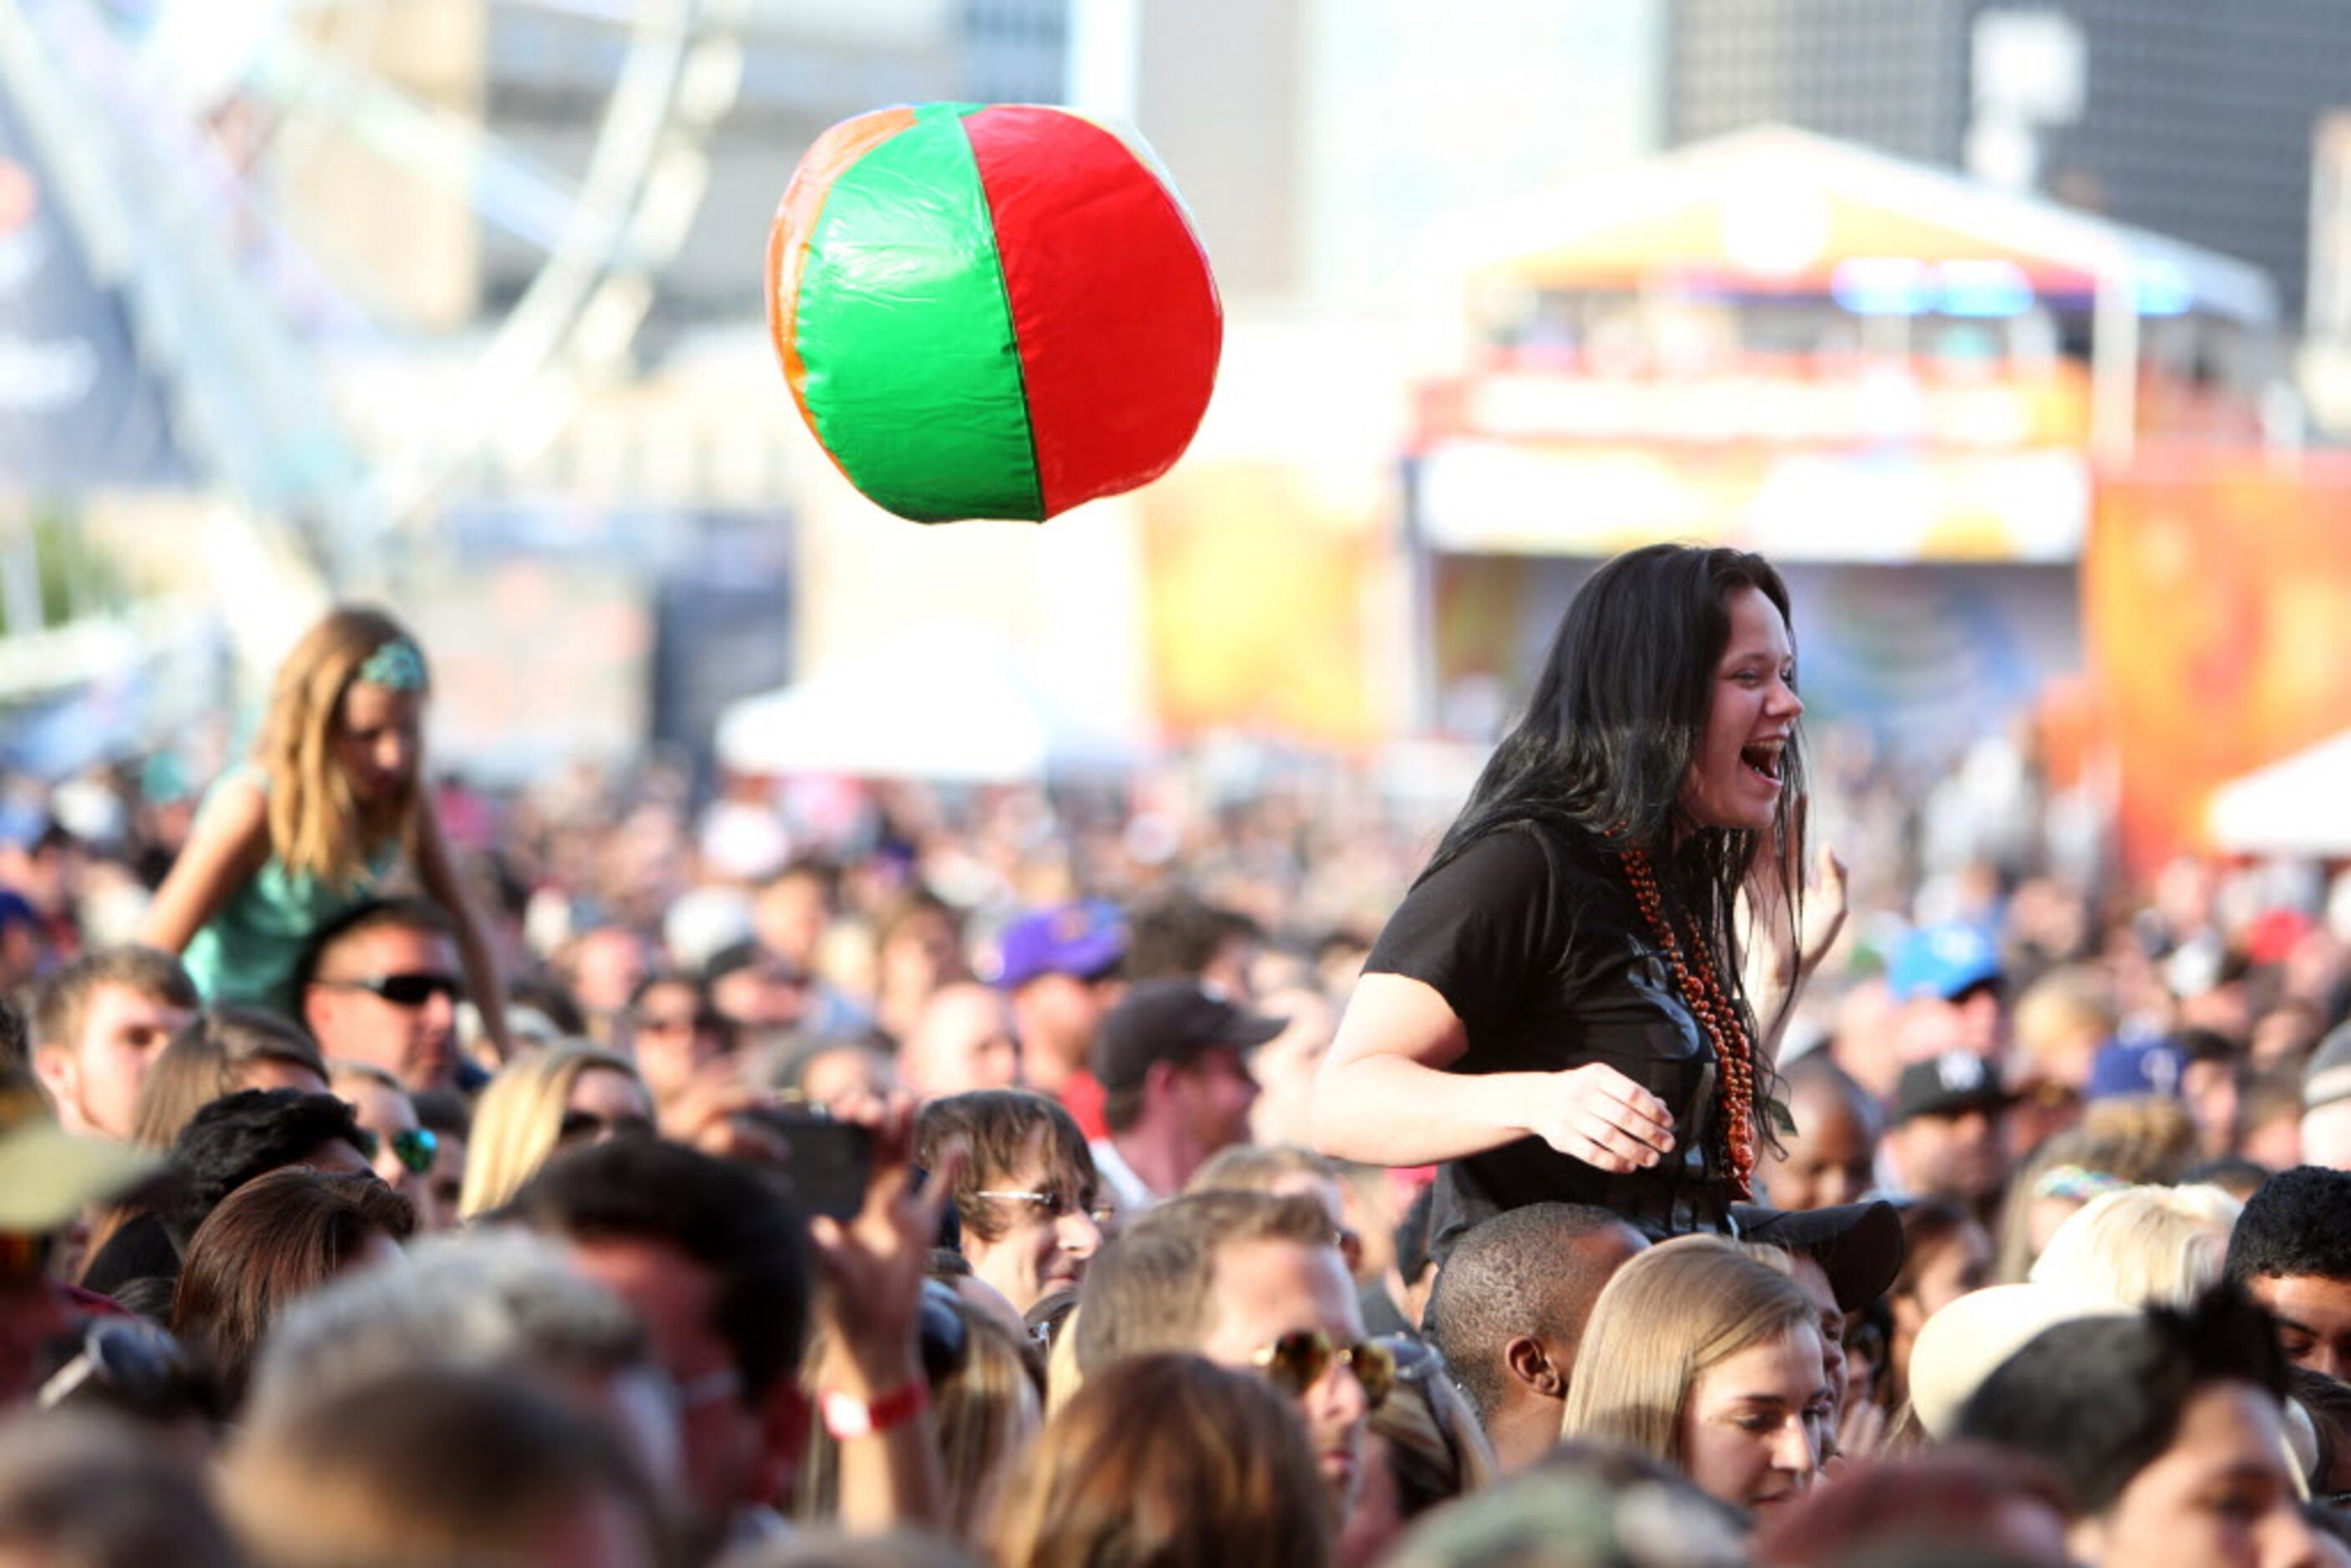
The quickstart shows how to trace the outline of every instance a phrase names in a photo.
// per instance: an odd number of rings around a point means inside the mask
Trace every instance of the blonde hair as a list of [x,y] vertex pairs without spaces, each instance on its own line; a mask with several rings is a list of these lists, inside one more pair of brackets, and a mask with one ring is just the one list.
[[1084,1385],[1085,1374],[1077,1358],[1076,1345],[1078,1323],[1083,1310],[1082,1302],[1071,1308],[1060,1331],[1054,1335],[1047,1360],[1047,1389],[1045,1413],[1049,1421],[1071,1401]]
[[1292,1189],[1288,1178],[1305,1176],[1329,1183],[1336,1192],[1342,1176],[1337,1164],[1298,1145],[1228,1145],[1203,1162],[1186,1186],[1186,1194],[1216,1190],[1258,1191],[1280,1196]]
[[2012,1032],[2018,1047],[2028,1061],[2045,1067],[2048,1059],[2066,1039],[2105,1040],[2113,1034],[2117,1024],[2110,983],[2094,968],[2079,964],[2053,969],[2028,987],[2019,998],[2013,1013]]
[[2042,1192],[2043,1180],[2064,1166],[2078,1167],[2092,1186],[2104,1178],[2126,1184],[2168,1184],[2196,1157],[2196,1134],[2192,1121],[2180,1103],[2158,1096],[2135,1096],[2090,1103],[2078,1124],[2043,1142],[2012,1175],[1998,1222],[1994,1278],[1997,1282],[2024,1282],[2036,1258],[2032,1244],[2032,1212],[2042,1199],[2060,1195]]
[[2243,1206],[2216,1186],[2136,1186],[2096,1197],[2061,1224],[2028,1276],[2031,1283],[2083,1291],[2129,1308],[2189,1305],[2222,1277],[2231,1233]]
[[381,801],[359,802],[337,761],[335,748],[344,695],[379,649],[396,642],[416,644],[397,621],[377,609],[348,605],[336,608],[305,634],[278,667],[254,759],[267,777],[267,813],[272,852],[292,873],[310,875],[331,886],[349,887],[359,882],[373,854],[388,843],[407,841],[414,820],[423,758],[397,790]]
[[1562,1438],[1592,1437],[1682,1466],[1681,1415],[1700,1375],[1751,1346],[1815,1322],[1815,1309],[1792,1278],[1787,1255],[1781,1249],[1746,1246],[1709,1235],[1670,1239],[1634,1258],[1618,1270],[1600,1293],[1578,1351],[1562,1425]]
[[506,1205],[551,1156],[558,1145],[572,1087],[584,1071],[599,1069],[621,1072],[643,1088],[638,1071],[625,1057],[576,1040],[526,1052],[503,1066],[484,1090],[475,1107],[466,1147],[466,1162],[458,1213],[465,1220]]

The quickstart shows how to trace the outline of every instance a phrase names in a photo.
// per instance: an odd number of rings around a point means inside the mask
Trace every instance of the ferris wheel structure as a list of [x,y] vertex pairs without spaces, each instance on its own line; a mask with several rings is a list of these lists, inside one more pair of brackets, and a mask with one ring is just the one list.
[[511,465],[556,436],[586,392],[623,367],[664,268],[684,243],[708,180],[707,141],[735,99],[752,0],[0,0],[0,89],[94,275],[120,293],[148,370],[165,385],[174,434],[205,485],[283,541],[328,590],[378,580],[454,485],[486,462]]

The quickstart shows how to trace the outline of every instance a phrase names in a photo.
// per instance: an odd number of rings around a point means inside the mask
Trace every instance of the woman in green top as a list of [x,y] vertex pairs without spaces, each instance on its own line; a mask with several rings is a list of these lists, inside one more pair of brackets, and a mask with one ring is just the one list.
[[471,996],[501,1058],[509,1051],[497,964],[455,869],[437,812],[423,784],[422,719],[431,684],[421,650],[397,622],[379,610],[340,606],[308,632],[279,667],[255,757],[217,782],[149,911],[143,940],[183,956],[208,1002],[256,1004],[298,1019],[301,999],[290,994],[296,967],[315,933],[367,898],[405,853],[424,890],[451,916]]

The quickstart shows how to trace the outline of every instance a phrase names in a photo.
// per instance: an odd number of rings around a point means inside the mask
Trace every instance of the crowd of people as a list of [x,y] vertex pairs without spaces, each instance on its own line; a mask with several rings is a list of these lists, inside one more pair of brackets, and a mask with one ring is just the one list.
[[[1279,779],[1209,791],[742,787],[697,810],[659,769],[622,789],[575,774],[503,800],[425,786],[425,655],[388,616],[338,611],[287,658],[251,757],[195,798],[128,768],[0,802],[0,1558],[47,1563],[1272,1565],[2351,1564],[2351,904],[2310,874],[2181,861],[2144,888],[1991,862],[1920,879],[1810,846],[1785,591],[1756,558],[1675,550],[1625,558],[1577,599],[1523,721],[1441,837],[1371,795],[1320,799]],[[1832,775],[1810,796],[1816,841],[1855,821]]]

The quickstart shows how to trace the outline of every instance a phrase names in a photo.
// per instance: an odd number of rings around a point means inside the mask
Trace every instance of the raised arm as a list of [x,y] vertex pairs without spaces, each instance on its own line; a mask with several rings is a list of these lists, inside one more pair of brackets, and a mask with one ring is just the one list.
[[260,872],[270,852],[266,792],[250,778],[235,777],[221,783],[196,819],[190,836],[149,906],[140,936],[142,943],[178,955],[236,890]]
[[[1830,951],[1846,922],[1849,902],[1847,867],[1830,844],[1817,848],[1809,876],[1762,855],[1741,889],[1739,914],[1745,936],[1742,983],[1762,1035],[1759,1044],[1762,1059],[1776,1065],[1781,1044],[1804,988]],[[1802,894],[1801,922],[1787,885],[1801,879]]]
[[438,813],[429,793],[420,795],[415,851],[417,874],[428,894],[450,915],[470,997],[480,1013],[484,1033],[503,1063],[515,1054],[506,1016],[504,977],[479,914],[456,868]]
[[[966,1152],[958,1145],[918,1183],[914,1160],[914,1102],[902,1093],[886,1102],[854,1094],[841,1105],[841,1118],[865,1126],[872,1137],[872,1164],[864,1204],[845,1222],[818,1215],[810,1224],[821,1283],[813,1307],[827,1349],[814,1380],[820,1408],[840,1444],[837,1524],[851,1534],[915,1529],[946,1534],[948,1522],[947,1492],[920,1351],[919,1327],[924,1275]],[[827,1396],[844,1398],[864,1414],[893,1410],[894,1417],[837,1425]]]
[[1531,1134],[1598,1168],[1620,1173],[1653,1166],[1673,1145],[1671,1114],[1661,1100],[1616,1070],[1596,1063],[1558,1072],[1464,1073],[1448,1071],[1468,1049],[1467,1028],[1438,991],[1423,981],[1394,974],[1366,973],[1358,983],[1332,1047],[1318,1071],[1312,1103],[1313,1135],[1320,1151],[1332,1157],[1388,1166],[1423,1165],[1474,1155]]

